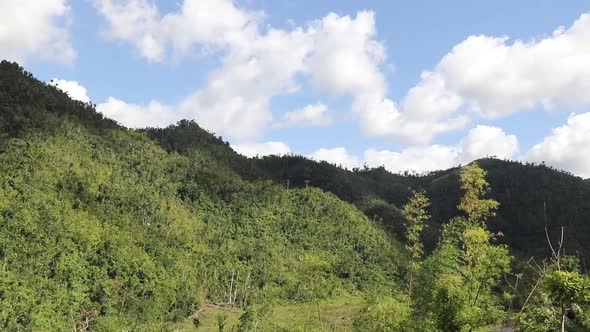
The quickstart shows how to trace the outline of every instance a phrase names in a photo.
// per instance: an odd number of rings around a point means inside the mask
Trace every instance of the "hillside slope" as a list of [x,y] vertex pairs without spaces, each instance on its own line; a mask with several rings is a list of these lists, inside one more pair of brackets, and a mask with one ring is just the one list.
[[[483,159],[476,162],[487,171],[491,190],[490,197],[500,202],[500,207],[495,218],[490,219],[490,229],[505,234],[499,240],[509,245],[516,255],[523,257],[534,255],[544,257],[549,254],[545,233],[545,225],[556,242],[563,225],[565,234],[565,247],[568,253],[590,260],[590,182],[570,174],[543,165],[523,164],[519,162],[494,159]],[[380,220],[395,233],[401,236],[403,232],[403,220],[397,208],[406,203],[412,190],[425,189],[432,203],[431,209],[432,221],[425,235],[426,246],[432,249],[438,238],[438,228],[458,213],[457,205],[462,194],[459,185],[459,172],[457,168],[420,175],[412,174],[395,174],[387,172],[384,168],[345,170],[325,162],[317,162],[298,156],[271,156],[253,160],[257,166],[279,183],[288,183],[293,187],[315,186],[331,192],[339,197],[356,205],[370,217]]]
[[354,207],[331,194],[315,188],[287,189],[268,180],[249,181],[235,171],[230,159],[224,159],[206,144],[183,155],[162,149],[143,133],[125,129],[96,112],[93,106],[71,100],[66,94],[35,79],[16,64],[4,62],[0,63],[0,255],[3,264],[0,270],[0,330],[70,330],[88,325],[94,331],[139,330],[172,330],[206,303],[241,306],[316,301],[344,293],[357,293],[395,288],[403,258],[399,244]]
[[[244,177],[252,179],[268,178],[285,187],[296,188],[317,187],[330,192],[355,205],[370,218],[380,222],[395,237],[402,239],[405,231],[404,220],[399,209],[408,200],[412,190],[425,189],[432,203],[430,210],[432,219],[424,233],[424,240],[427,248],[433,248],[438,240],[440,226],[459,213],[456,207],[462,194],[459,185],[459,169],[455,168],[423,174],[396,174],[386,171],[383,167],[346,170],[326,162],[317,162],[301,156],[271,156],[249,159],[239,155],[225,142],[202,129],[194,122],[184,121],[165,129],[147,129],[148,136],[157,141],[167,150],[187,154],[191,151],[203,151],[203,141],[209,141],[207,151]],[[489,158],[476,161],[482,168],[486,169],[491,189],[490,197],[500,202],[500,207],[495,218],[490,219],[490,227],[493,231],[502,233],[500,241],[509,245],[514,254],[523,258],[533,256],[545,257],[549,254],[545,231],[545,225],[555,243],[564,226],[566,252],[590,260],[590,182],[565,172],[554,169],[543,164],[537,165]]]

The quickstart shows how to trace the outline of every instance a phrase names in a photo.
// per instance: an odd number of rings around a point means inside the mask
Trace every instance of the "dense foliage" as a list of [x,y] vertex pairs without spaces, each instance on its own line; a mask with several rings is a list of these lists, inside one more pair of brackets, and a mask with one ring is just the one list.
[[[530,256],[544,257],[549,255],[544,229],[546,225],[551,234],[557,236],[561,227],[565,226],[565,249],[569,254],[577,255],[584,260],[590,260],[590,182],[565,172],[556,170],[543,164],[537,165],[490,158],[479,160],[478,164],[487,172],[487,179],[491,188],[489,197],[499,202],[499,208],[495,216],[487,221],[491,231],[504,233],[499,241],[509,246],[514,254],[524,259]],[[444,224],[459,213],[457,206],[462,195],[458,168],[422,174],[403,173],[399,174],[390,173],[383,168],[346,170],[325,162],[317,162],[298,156],[271,156],[253,160],[276,181],[298,187],[315,186],[335,194],[342,199],[354,204],[371,218],[382,221],[388,230],[401,238],[405,237],[404,220],[398,208],[405,204],[415,190],[424,189],[431,202],[430,213],[433,217],[427,222],[423,235],[425,248],[429,251],[434,249]]]
[[[119,331],[199,330],[206,319],[201,313],[216,309],[222,313],[213,317],[218,330],[339,330],[336,321],[326,322],[322,301],[349,315],[347,329],[366,331],[490,331],[506,325],[528,332],[561,330],[581,331],[590,328],[590,281],[584,273],[590,246],[590,182],[544,166],[485,159],[464,167],[424,174],[392,174],[383,168],[346,170],[330,164],[293,156],[248,159],[234,152],[226,141],[200,128],[194,121],[183,120],[166,128],[126,129],[97,113],[93,105],[74,101],[56,87],[40,82],[14,63],[0,63],[0,317],[1,331]],[[290,307],[315,308],[297,323],[279,325],[272,317],[273,308]],[[231,324],[228,314],[240,312]]]
[[343,292],[350,293],[393,289],[400,273],[401,246],[354,207],[316,188],[288,189],[267,180],[247,181],[228,166],[228,160],[205,143],[183,155],[162,149],[143,133],[125,129],[102,117],[89,105],[73,101],[56,88],[37,81],[15,64],[4,62],[0,65],[1,125],[0,178],[0,330],[92,330],[97,331],[170,329],[208,303],[245,307],[260,303],[318,301]]

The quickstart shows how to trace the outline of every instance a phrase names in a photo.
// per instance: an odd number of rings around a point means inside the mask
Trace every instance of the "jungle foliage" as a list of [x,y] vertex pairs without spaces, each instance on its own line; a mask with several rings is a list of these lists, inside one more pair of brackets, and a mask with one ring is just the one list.
[[[590,284],[584,263],[590,249],[590,182],[542,165],[484,159],[463,167],[423,174],[393,174],[382,168],[349,170],[297,156],[246,158],[234,152],[226,141],[199,127],[194,121],[183,120],[166,128],[127,129],[97,112],[94,105],[75,101],[55,87],[37,80],[16,63],[0,62],[0,299],[0,331],[150,331],[197,330],[214,325],[225,331],[305,330],[412,331],[492,331],[506,324],[524,332],[565,330],[580,331],[590,328]],[[209,310],[216,316],[202,316]]]
[[163,149],[143,132],[126,129],[103,117],[90,105],[74,101],[56,88],[38,81],[16,64],[4,62],[0,65],[0,292],[0,330],[90,330],[97,331],[170,329],[196,312],[202,305],[212,303],[230,307],[246,307],[261,303],[312,303],[343,293],[393,290],[400,277],[400,265],[403,260],[402,246],[356,208],[331,194],[315,188],[286,189],[270,180],[247,180],[228,166],[235,157],[215,150],[216,139],[208,134],[200,149],[181,154]]

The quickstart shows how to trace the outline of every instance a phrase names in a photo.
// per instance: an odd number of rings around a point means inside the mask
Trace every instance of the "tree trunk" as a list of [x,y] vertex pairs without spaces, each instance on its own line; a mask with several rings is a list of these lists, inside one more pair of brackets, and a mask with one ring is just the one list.
[[408,283],[408,301],[411,301],[412,294],[413,274],[411,271],[408,277],[409,278]]
[[561,332],[565,332],[565,326],[566,316],[566,312],[565,308],[562,307],[561,328]]

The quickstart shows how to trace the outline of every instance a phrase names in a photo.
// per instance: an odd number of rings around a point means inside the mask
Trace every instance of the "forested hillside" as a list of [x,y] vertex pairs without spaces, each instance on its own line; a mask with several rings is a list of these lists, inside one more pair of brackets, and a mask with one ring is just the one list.
[[[326,162],[317,162],[301,156],[271,156],[249,159],[237,154],[220,138],[212,135],[191,121],[183,121],[164,129],[147,129],[149,137],[158,141],[164,149],[186,155],[193,151],[205,151],[223,162],[244,178],[252,179],[269,178],[284,186],[300,188],[317,187],[335,194],[341,199],[354,204],[369,217],[378,221],[397,237],[404,237],[404,220],[399,209],[407,202],[413,190],[424,189],[432,204],[429,210],[432,216],[423,235],[427,248],[432,249],[438,240],[441,226],[458,213],[457,207],[461,194],[458,168],[421,174],[394,174],[382,168],[370,168],[346,170]],[[490,219],[490,229],[504,233],[500,241],[507,244],[515,254],[523,258],[531,256],[543,257],[549,254],[545,232],[545,225],[552,236],[559,237],[563,225],[565,236],[564,246],[567,252],[590,260],[590,179],[584,180],[571,174],[546,166],[490,158],[479,160],[478,164],[487,171],[491,189],[490,196],[501,203],[496,216]]]
[[[583,199],[587,189],[580,178],[540,165],[525,165],[515,162],[487,159],[477,161],[490,184],[490,192],[485,184],[471,188],[465,181],[464,167],[422,175],[389,173],[382,168],[348,171],[325,162],[316,162],[299,156],[267,157],[260,159],[249,159],[256,167],[248,165],[245,158],[239,159],[231,149],[218,138],[215,145],[216,155],[223,156],[236,171],[250,177],[269,177],[286,188],[300,188],[319,187],[355,204],[368,216],[385,227],[391,236],[401,239],[406,245],[405,277],[401,283],[410,288],[407,295],[399,290],[369,298],[368,307],[354,320],[357,331],[496,331],[502,319],[519,331],[538,332],[551,330],[561,322],[547,297],[552,295],[537,286],[571,277],[578,278],[577,269],[584,269],[584,243],[579,243],[589,235],[580,232],[587,224],[583,216],[567,213],[588,208]],[[159,141],[164,147],[187,155],[199,149],[198,138],[206,132],[193,122],[182,122],[167,128],[147,130],[149,136]],[[562,225],[566,235],[563,249],[553,260],[545,234],[545,221],[553,244],[557,247]],[[584,330],[586,316],[572,316],[567,324],[572,331]],[[472,203],[465,193],[466,188],[491,199],[476,198]],[[587,294],[590,284],[572,278],[572,282],[581,284],[581,294]],[[561,259],[568,262],[565,274],[552,275],[554,270],[562,274],[560,264]],[[424,260],[421,248],[423,243],[431,254]],[[550,202],[559,204],[561,211],[549,209]],[[523,260],[512,260],[507,251],[517,254]],[[425,188],[424,197],[416,199],[415,194]],[[529,255],[535,255],[535,263],[525,262]],[[173,137],[183,137],[182,142],[173,141]],[[534,209],[541,201],[541,210]],[[572,218],[573,222],[565,223],[566,218]],[[532,267],[542,263],[540,270]],[[197,139],[186,139],[192,135]],[[512,313],[515,308],[520,314]]]
[[[586,180],[543,166],[485,158],[467,166],[422,175],[393,174],[382,168],[349,170],[295,156],[248,159],[234,152],[227,142],[186,119],[166,128],[127,129],[97,113],[94,106],[73,100],[53,86],[38,81],[17,64],[2,61],[0,69],[0,330],[15,331],[233,331],[494,331],[503,326],[516,327],[518,331],[537,332],[552,330],[560,324],[579,332],[590,326],[590,280],[583,273],[590,248],[590,184]],[[562,226],[565,233],[564,249],[551,253],[545,237],[545,225],[556,248]],[[515,258],[536,256],[540,265]]]
[[[563,225],[565,232],[565,247],[568,252],[590,260],[590,182],[562,171],[543,165],[524,164],[519,162],[494,159],[482,159],[477,163],[487,171],[491,190],[490,196],[500,203],[496,216],[490,219],[490,229],[504,233],[500,241],[507,244],[518,256],[526,258],[532,255],[543,257],[549,254],[545,232],[545,224],[551,235],[557,238]],[[380,219],[397,234],[403,234],[403,220],[397,208],[406,203],[412,190],[424,188],[432,204],[429,211],[432,215],[430,231],[425,233],[426,246],[431,248],[437,243],[440,226],[458,213],[456,207],[462,194],[459,185],[459,168],[425,174],[393,174],[382,168],[345,170],[325,162],[317,162],[298,156],[270,156],[254,160],[257,165],[278,182],[287,183],[296,187],[315,186],[334,193],[342,199],[355,204],[370,217]]]
[[399,279],[403,253],[399,245],[355,207],[320,189],[287,189],[268,180],[246,181],[229,166],[235,155],[223,156],[224,150],[216,151],[214,138],[205,137],[200,149],[183,155],[162,149],[143,133],[126,129],[102,117],[92,106],[71,100],[66,94],[35,79],[16,64],[2,62],[0,69],[0,254],[2,261],[0,276],[0,330],[84,330],[89,327],[94,331],[139,330],[171,330],[206,304],[246,307],[257,304],[314,302],[341,294],[393,289]]

